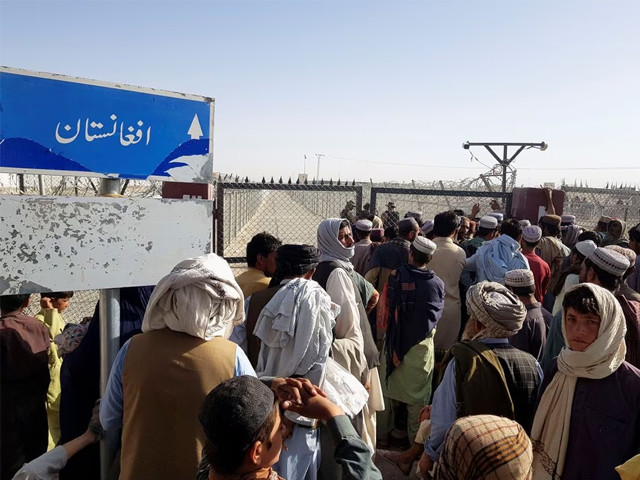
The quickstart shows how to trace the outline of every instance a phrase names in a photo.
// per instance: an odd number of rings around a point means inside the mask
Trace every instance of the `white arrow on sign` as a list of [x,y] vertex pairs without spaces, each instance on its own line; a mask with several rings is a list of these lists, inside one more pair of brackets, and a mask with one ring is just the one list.
[[190,135],[191,139],[199,139],[202,135],[203,137],[203,132],[201,128],[197,114],[195,114],[188,131],[187,134]]

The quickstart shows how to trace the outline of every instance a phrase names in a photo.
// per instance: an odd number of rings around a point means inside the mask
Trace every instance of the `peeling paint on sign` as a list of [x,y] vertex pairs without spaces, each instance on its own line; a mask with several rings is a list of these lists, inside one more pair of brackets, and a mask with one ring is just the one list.
[[68,290],[102,289],[155,284],[178,263],[187,258],[210,252],[212,243],[212,202],[207,200],[181,200],[130,198],[103,198],[0,196],[0,223],[6,227],[0,230],[0,295]]

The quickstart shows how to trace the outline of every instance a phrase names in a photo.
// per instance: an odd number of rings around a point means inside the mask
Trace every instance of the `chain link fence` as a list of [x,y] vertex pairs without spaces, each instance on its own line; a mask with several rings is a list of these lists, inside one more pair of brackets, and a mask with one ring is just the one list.
[[624,220],[630,227],[640,222],[640,192],[631,188],[620,188],[604,189],[562,186],[565,193],[564,214],[575,215],[577,224],[587,229],[593,229],[601,216],[617,217]]
[[420,213],[423,220],[432,220],[439,213],[450,210],[462,210],[465,215],[470,215],[473,205],[478,204],[480,208],[478,217],[494,211],[490,205],[492,201],[498,202],[501,211],[510,211],[511,193],[507,194],[507,205],[503,204],[501,193],[476,191],[439,190],[389,187],[372,187],[371,192],[371,209],[379,214],[387,209],[388,202],[393,202],[401,219],[409,211]]
[[322,185],[251,183],[218,183],[217,188],[216,252],[235,267],[240,263],[246,262],[246,245],[256,233],[266,231],[279,238],[285,243],[303,243],[315,245],[318,224],[325,218],[339,217],[350,201],[354,204],[351,210],[354,214],[362,207],[362,187],[351,185]]

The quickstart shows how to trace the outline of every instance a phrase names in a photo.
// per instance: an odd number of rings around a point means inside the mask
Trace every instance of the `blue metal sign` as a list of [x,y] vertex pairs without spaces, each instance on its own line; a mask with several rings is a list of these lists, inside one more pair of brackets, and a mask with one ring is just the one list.
[[4,67],[0,68],[0,172],[41,173],[190,182],[211,182],[213,169],[213,120],[214,100],[210,98],[34,72]]

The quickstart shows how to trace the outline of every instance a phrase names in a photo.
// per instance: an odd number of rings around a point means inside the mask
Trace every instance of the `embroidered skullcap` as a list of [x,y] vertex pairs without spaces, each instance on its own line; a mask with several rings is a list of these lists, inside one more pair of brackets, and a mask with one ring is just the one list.
[[561,224],[562,220],[560,216],[556,215],[547,214],[547,215],[542,216],[539,221],[539,223],[544,223],[548,225],[555,225],[559,226]]
[[598,247],[592,240],[586,240],[576,243],[575,247],[577,251],[585,257],[589,257]]
[[534,276],[532,271],[528,269],[517,269],[506,272],[505,277],[505,285],[513,287],[524,287],[536,285],[535,284]]
[[504,478],[522,480],[531,478],[533,455],[531,442],[523,427],[516,422],[507,418],[490,415],[475,415],[458,418],[452,425],[445,436],[443,449],[436,470],[435,478],[442,480],[479,480]]
[[486,327],[476,338],[500,338],[511,337],[521,329],[527,313],[526,308],[514,293],[499,283],[484,281],[470,287],[467,294],[466,303],[469,313]]
[[628,248],[625,248],[618,245],[609,245],[604,248],[609,249],[621,254],[626,257],[630,264],[629,268],[635,264],[637,255],[634,251]]
[[397,225],[400,232],[405,231],[410,231],[415,228],[418,227],[418,223],[414,217],[408,217],[399,221]]
[[481,217],[477,225],[481,228],[492,230],[496,229],[498,226],[498,219],[491,215],[487,215],[482,217]]
[[426,220],[423,224],[421,230],[424,234],[427,234],[433,231],[434,225],[434,224],[433,220]]
[[372,230],[373,224],[370,220],[364,219],[359,219],[355,224],[355,228],[358,230],[362,232],[369,232]]
[[592,263],[607,272],[617,277],[623,276],[626,271],[630,266],[629,260],[623,255],[613,250],[600,247],[598,247],[588,258]]
[[538,242],[542,236],[542,230],[539,226],[535,225],[531,225],[524,228],[522,235],[523,239],[527,242],[534,243]]
[[432,241],[422,236],[418,236],[413,242],[412,244],[415,249],[421,252],[426,254],[431,255],[436,251],[437,245]]
[[522,228],[524,228],[531,225],[531,222],[529,220],[525,219],[521,220],[520,219],[519,223]]
[[502,213],[496,212],[490,212],[492,213],[488,213],[487,215],[495,218],[498,222],[502,222],[504,218],[504,216]]
[[317,250],[314,246],[308,245],[301,245],[287,244],[279,247],[276,252],[276,257],[277,273],[279,278],[283,278],[292,275],[302,275],[317,267],[319,260],[319,255]]
[[573,215],[562,215],[561,217],[561,221],[562,225],[570,225],[575,223],[576,217]]
[[257,433],[263,425],[274,408],[274,394],[271,389],[255,377],[245,375],[229,379],[221,383],[206,396],[201,407],[198,417],[207,438],[215,449],[221,453],[225,451],[233,452],[244,451],[252,444]]

